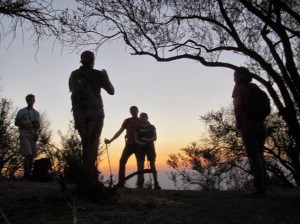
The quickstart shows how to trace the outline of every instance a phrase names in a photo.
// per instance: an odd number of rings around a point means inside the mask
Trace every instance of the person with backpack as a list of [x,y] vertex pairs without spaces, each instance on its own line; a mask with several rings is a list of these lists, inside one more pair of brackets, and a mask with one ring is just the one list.
[[28,94],[25,99],[27,103],[27,107],[20,109],[17,114],[15,120],[15,125],[19,127],[20,139],[20,154],[24,157],[23,162],[24,173],[23,180],[30,180],[33,163],[34,158],[37,157],[37,146],[36,142],[37,142],[39,136],[40,122],[40,115],[38,111],[33,108],[35,101],[35,96],[32,94]]
[[78,69],[72,72],[69,79],[69,89],[71,93],[72,108],[75,125],[75,129],[77,129],[81,138],[83,150],[83,164],[85,172],[86,183],[87,185],[92,181],[98,179],[98,173],[95,164],[98,155],[99,139],[103,128],[104,114],[103,103],[101,95],[101,89],[104,89],[109,95],[114,95],[115,91],[113,86],[105,69],[101,70],[94,69],[95,59],[94,53],[90,51],[84,51],[81,55],[81,60],[82,66]]
[[[126,130],[125,141],[125,147],[123,150],[119,163],[119,178],[117,186],[120,187],[124,187],[125,183],[125,167],[128,160],[131,155],[134,154],[137,160],[137,164],[139,164],[138,160],[137,151],[137,146],[138,146],[135,141],[135,132],[137,127],[140,126],[141,122],[140,118],[138,116],[139,111],[137,106],[132,106],[131,105],[130,110],[131,117],[124,120],[121,126],[121,127],[109,141],[109,139],[105,139],[105,144],[109,144],[119,137],[123,132],[125,130]],[[138,183],[140,182],[139,178],[141,177],[139,175],[138,177]]]
[[266,130],[264,122],[267,116],[270,112],[270,102],[265,92],[262,91],[259,87],[252,83],[251,84],[252,79],[251,75],[247,68],[239,67],[234,73],[234,78],[235,84],[232,95],[233,100],[234,112],[236,120],[236,128],[240,131],[245,149],[249,160],[250,166],[254,179],[254,184],[256,189],[255,193],[260,194],[266,193],[266,172],[264,160],[263,150],[266,137]]
[[[137,127],[135,134],[135,140],[138,145],[137,151],[138,159],[138,171],[141,173],[144,169],[145,156],[147,156],[147,160],[149,161],[154,181],[154,189],[160,190],[161,188],[158,182],[156,166],[155,165],[156,155],[154,143],[157,139],[157,135],[155,126],[151,124],[148,120],[148,116],[145,112],[140,114],[141,123],[139,127]],[[144,188],[144,174],[139,174],[139,182],[137,183],[137,187],[140,188]]]

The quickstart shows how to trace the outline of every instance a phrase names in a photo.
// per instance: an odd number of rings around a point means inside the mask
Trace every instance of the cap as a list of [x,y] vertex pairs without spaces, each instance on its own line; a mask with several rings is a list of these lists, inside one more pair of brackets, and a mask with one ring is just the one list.
[[84,51],[81,55],[81,62],[93,62],[95,60],[94,53],[90,51]]

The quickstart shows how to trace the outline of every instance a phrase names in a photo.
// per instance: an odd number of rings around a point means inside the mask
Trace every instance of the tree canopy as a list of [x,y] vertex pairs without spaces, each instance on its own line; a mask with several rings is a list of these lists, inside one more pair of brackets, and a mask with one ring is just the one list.
[[54,9],[52,5],[53,0],[2,0],[0,3],[0,24],[1,28],[0,33],[0,42],[4,40],[7,37],[11,35],[14,41],[19,31],[24,35],[24,32],[29,32],[34,40],[37,47],[41,40],[50,36],[58,34],[57,25],[55,25],[55,21],[57,21],[57,10]]

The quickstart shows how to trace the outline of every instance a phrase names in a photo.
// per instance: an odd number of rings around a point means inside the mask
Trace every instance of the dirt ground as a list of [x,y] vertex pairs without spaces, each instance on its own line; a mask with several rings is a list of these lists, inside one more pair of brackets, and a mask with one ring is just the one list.
[[300,191],[283,191],[271,192],[264,196],[257,197],[246,192],[194,191],[161,190],[141,189],[119,189],[117,192],[118,196],[109,203],[99,205],[77,200],[72,205],[67,202],[57,183],[48,183],[24,181],[16,181],[0,180],[0,223],[21,224],[117,224],[189,224],[195,223],[200,224],[300,224]]

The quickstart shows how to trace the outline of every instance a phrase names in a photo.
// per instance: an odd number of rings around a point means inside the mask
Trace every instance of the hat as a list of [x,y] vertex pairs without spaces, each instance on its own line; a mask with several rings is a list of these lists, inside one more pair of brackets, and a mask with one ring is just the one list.
[[81,62],[93,62],[95,60],[94,53],[90,51],[84,51],[81,55]]

